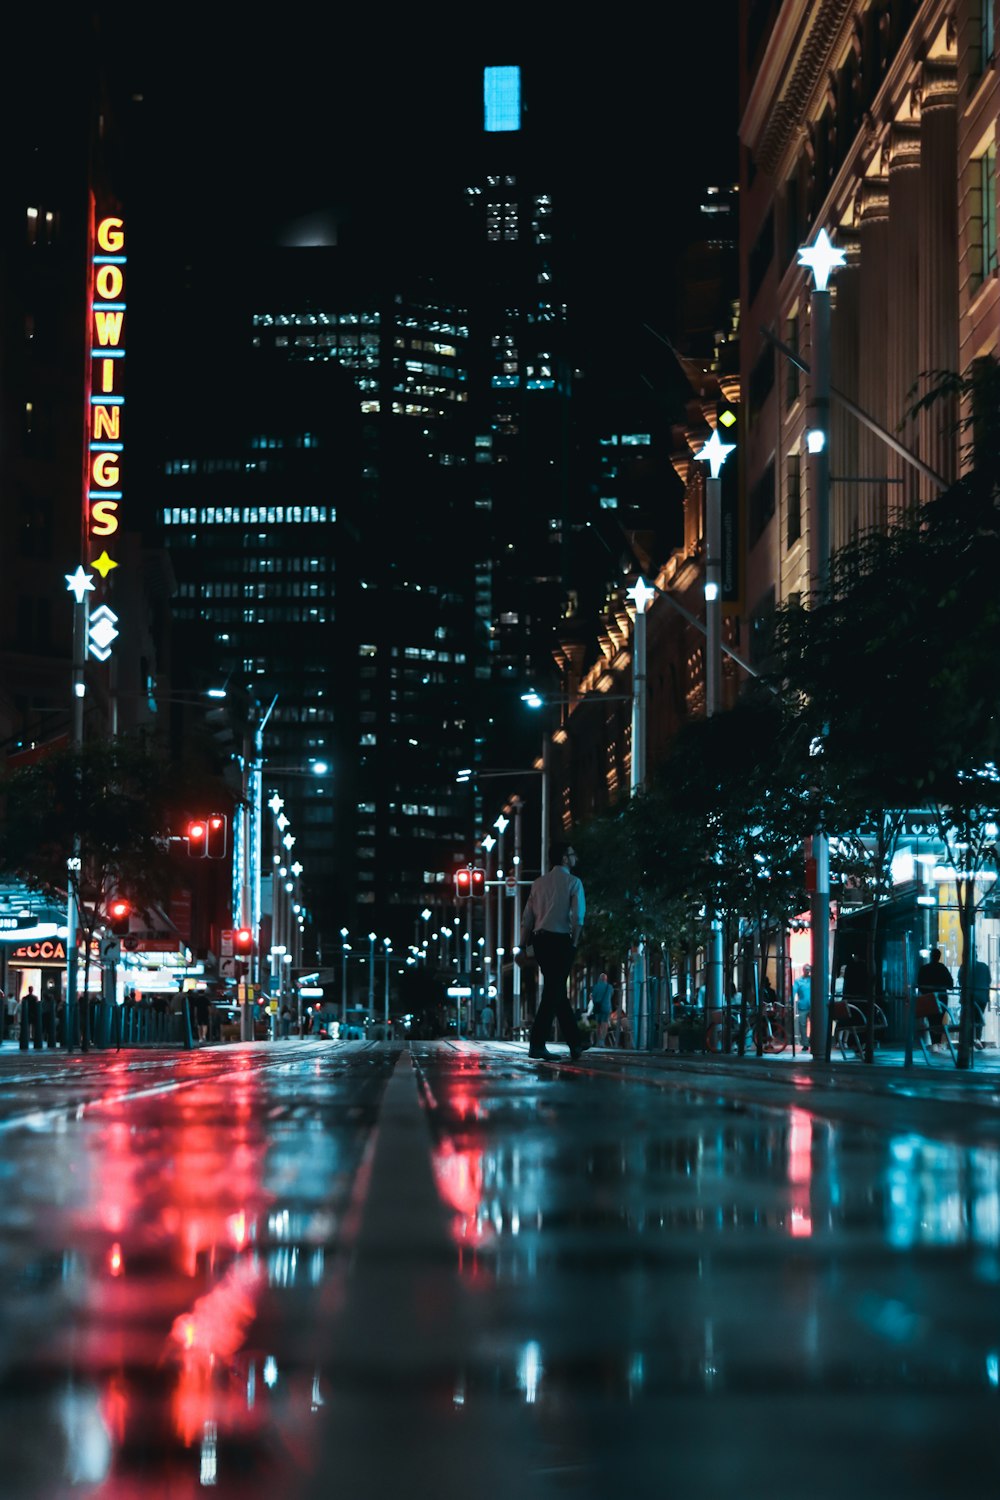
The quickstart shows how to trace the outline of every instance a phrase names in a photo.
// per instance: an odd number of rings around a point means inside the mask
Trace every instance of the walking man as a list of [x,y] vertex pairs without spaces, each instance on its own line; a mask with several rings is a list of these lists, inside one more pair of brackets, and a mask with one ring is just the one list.
[[523,915],[520,936],[521,948],[531,947],[538,962],[542,982],[541,993],[529,1038],[529,1058],[551,1060],[546,1044],[554,1019],[558,1019],[561,1034],[574,1060],[590,1045],[589,1036],[578,1027],[568,999],[567,986],[574,955],[580,938],[585,914],[585,898],[582,883],[571,871],[577,860],[575,850],[568,844],[554,843],[549,850],[550,870],[533,881]]

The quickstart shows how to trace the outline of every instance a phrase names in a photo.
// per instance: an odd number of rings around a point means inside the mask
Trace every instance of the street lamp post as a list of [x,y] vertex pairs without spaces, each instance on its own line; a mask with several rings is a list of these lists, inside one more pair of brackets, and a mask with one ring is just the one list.
[[390,983],[389,968],[392,945],[390,939],[387,937],[383,939],[385,964],[384,1009],[384,1039],[388,1041],[389,1027],[389,1011]]
[[375,953],[376,934],[371,931],[368,935],[369,943],[369,973],[368,996],[368,1015],[370,1021],[373,1017],[374,1013]]
[[[484,894],[484,940],[482,946],[483,954],[484,984],[488,987],[494,947],[493,930],[493,916],[490,890],[492,851],[498,844],[491,834],[487,834],[481,841],[481,847],[486,851],[486,882]],[[502,926],[498,914],[498,928],[496,943],[498,948],[502,946]],[[495,874],[498,881],[500,876],[499,855]]]
[[[515,882],[514,891],[514,907],[512,947],[519,944],[522,912],[522,890],[520,882],[522,841],[522,804],[520,798],[515,797],[513,801],[514,819],[514,849],[513,862]],[[515,1035],[521,1024],[521,974],[520,965],[513,964],[512,1029]]]
[[[695,457],[709,464],[709,474],[706,479],[705,562],[706,653],[705,658],[706,717],[716,716],[722,709],[721,594],[721,469],[736,445],[723,443],[717,428]],[[717,1010],[724,1004],[723,983],[723,946],[722,923],[717,912],[712,911],[709,921],[710,936],[706,981],[707,1010]]]
[[342,973],[341,996],[341,1027],[346,1026],[348,989],[347,979],[348,957],[351,951],[351,946],[348,940],[349,930],[345,927],[341,927],[340,932],[342,940]]
[[[830,489],[829,434],[830,385],[830,296],[827,282],[833,269],[846,263],[845,251],[834,248],[824,227],[812,245],[799,249],[798,263],[809,268],[814,276],[810,304],[812,359],[807,445],[812,471],[812,492],[814,497],[812,567],[817,600],[821,600],[829,584],[830,542]],[[827,1010],[830,988],[830,910],[829,839],[821,818],[811,840],[816,882],[810,897],[811,950],[810,1029],[813,1063],[829,1061],[830,1032]]]
[[[498,1030],[502,1029],[503,1001],[503,957],[506,947],[504,909],[506,868],[504,864],[504,835],[511,820],[502,812],[493,823],[498,836],[496,875],[497,880],[496,893],[496,936],[495,940],[497,1004],[496,1011]],[[487,889],[486,896],[487,911],[489,910],[490,894]]]
[[648,585],[641,576],[627,592],[634,604],[632,668],[632,733],[630,795],[634,796],[645,786],[647,775],[647,727],[648,705],[647,678],[647,640],[646,617],[649,607],[659,590]]

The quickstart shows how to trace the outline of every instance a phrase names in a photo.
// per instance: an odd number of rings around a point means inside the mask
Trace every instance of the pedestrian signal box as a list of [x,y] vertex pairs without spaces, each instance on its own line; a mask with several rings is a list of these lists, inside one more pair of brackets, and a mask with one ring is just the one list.
[[208,824],[206,819],[194,819],[187,825],[186,834],[188,853],[191,857],[200,858],[206,858],[208,850]]
[[471,866],[457,870],[455,876],[455,887],[457,900],[467,900],[473,898],[481,898],[485,892],[485,871],[481,868]]
[[224,815],[212,814],[206,819],[206,851],[209,858],[224,858],[227,851],[227,830],[228,820]]
[[120,936],[127,935],[129,931],[131,911],[131,904],[126,898],[116,897],[109,903],[108,910],[110,930],[113,935]]

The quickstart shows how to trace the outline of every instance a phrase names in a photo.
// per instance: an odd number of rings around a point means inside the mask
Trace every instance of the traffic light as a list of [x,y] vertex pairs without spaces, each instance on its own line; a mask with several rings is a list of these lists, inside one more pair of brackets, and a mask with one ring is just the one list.
[[116,897],[108,905],[109,924],[111,933],[117,936],[124,936],[128,934],[130,925],[131,905],[129,901],[122,897]]
[[241,927],[234,930],[233,935],[233,945],[234,955],[241,957],[249,956],[253,950],[253,936],[252,929],[248,927]]
[[187,825],[186,835],[188,854],[192,857],[203,858],[207,856],[208,848],[208,821],[204,819],[194,819]]
[[485,893],[485,871],[481,868],[469,866],[455,871],[455,882],[456,898],[460,900],[483,897]]
[[220,859],[226,857],[227,847],[228,820],[224,815],[212,814],[207,818],[206,849],[208,858]]

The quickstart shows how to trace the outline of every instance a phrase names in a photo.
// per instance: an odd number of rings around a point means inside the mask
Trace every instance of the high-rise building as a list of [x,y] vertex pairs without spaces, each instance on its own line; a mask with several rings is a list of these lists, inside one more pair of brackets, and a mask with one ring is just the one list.
[[[467,861],[486,812],[482,783],[457,784],[460,768],[531,764],[536,730],[506,711],[535,671],[548,669],[561,635],[599,601],[619,561],[594,535],[593,522],[609,515],[596,434],[574,426],[574,399],[584,376],[574,360],[556,173],[525,139],[519,68],[487,68],[477,170],[457,192],[445,239],[418,256],[299,226],[273,253],[245,254],[201,302],[208,327],[228,303],[236,357],[210,379],[227,398],[193,424],[180,406],[155,479],[158,521],[178,573],[177,621],[183,659],[202,676],[242,683],[264,707],[275,699],[264,737],[265,762],[288,768],[282,791],[298,839],[307,904],[320,913],[326,944],[340,926],[406,941],[418,910],[452,901],[451,871]],[[300,780],[294,773],[319,758],[330,761],[330,781]],[[623,464],[612,498],[633,494]],[[637,473],[648,433],[630,456]],[[191,285],[185,280],[182,306],[190,319]]]

